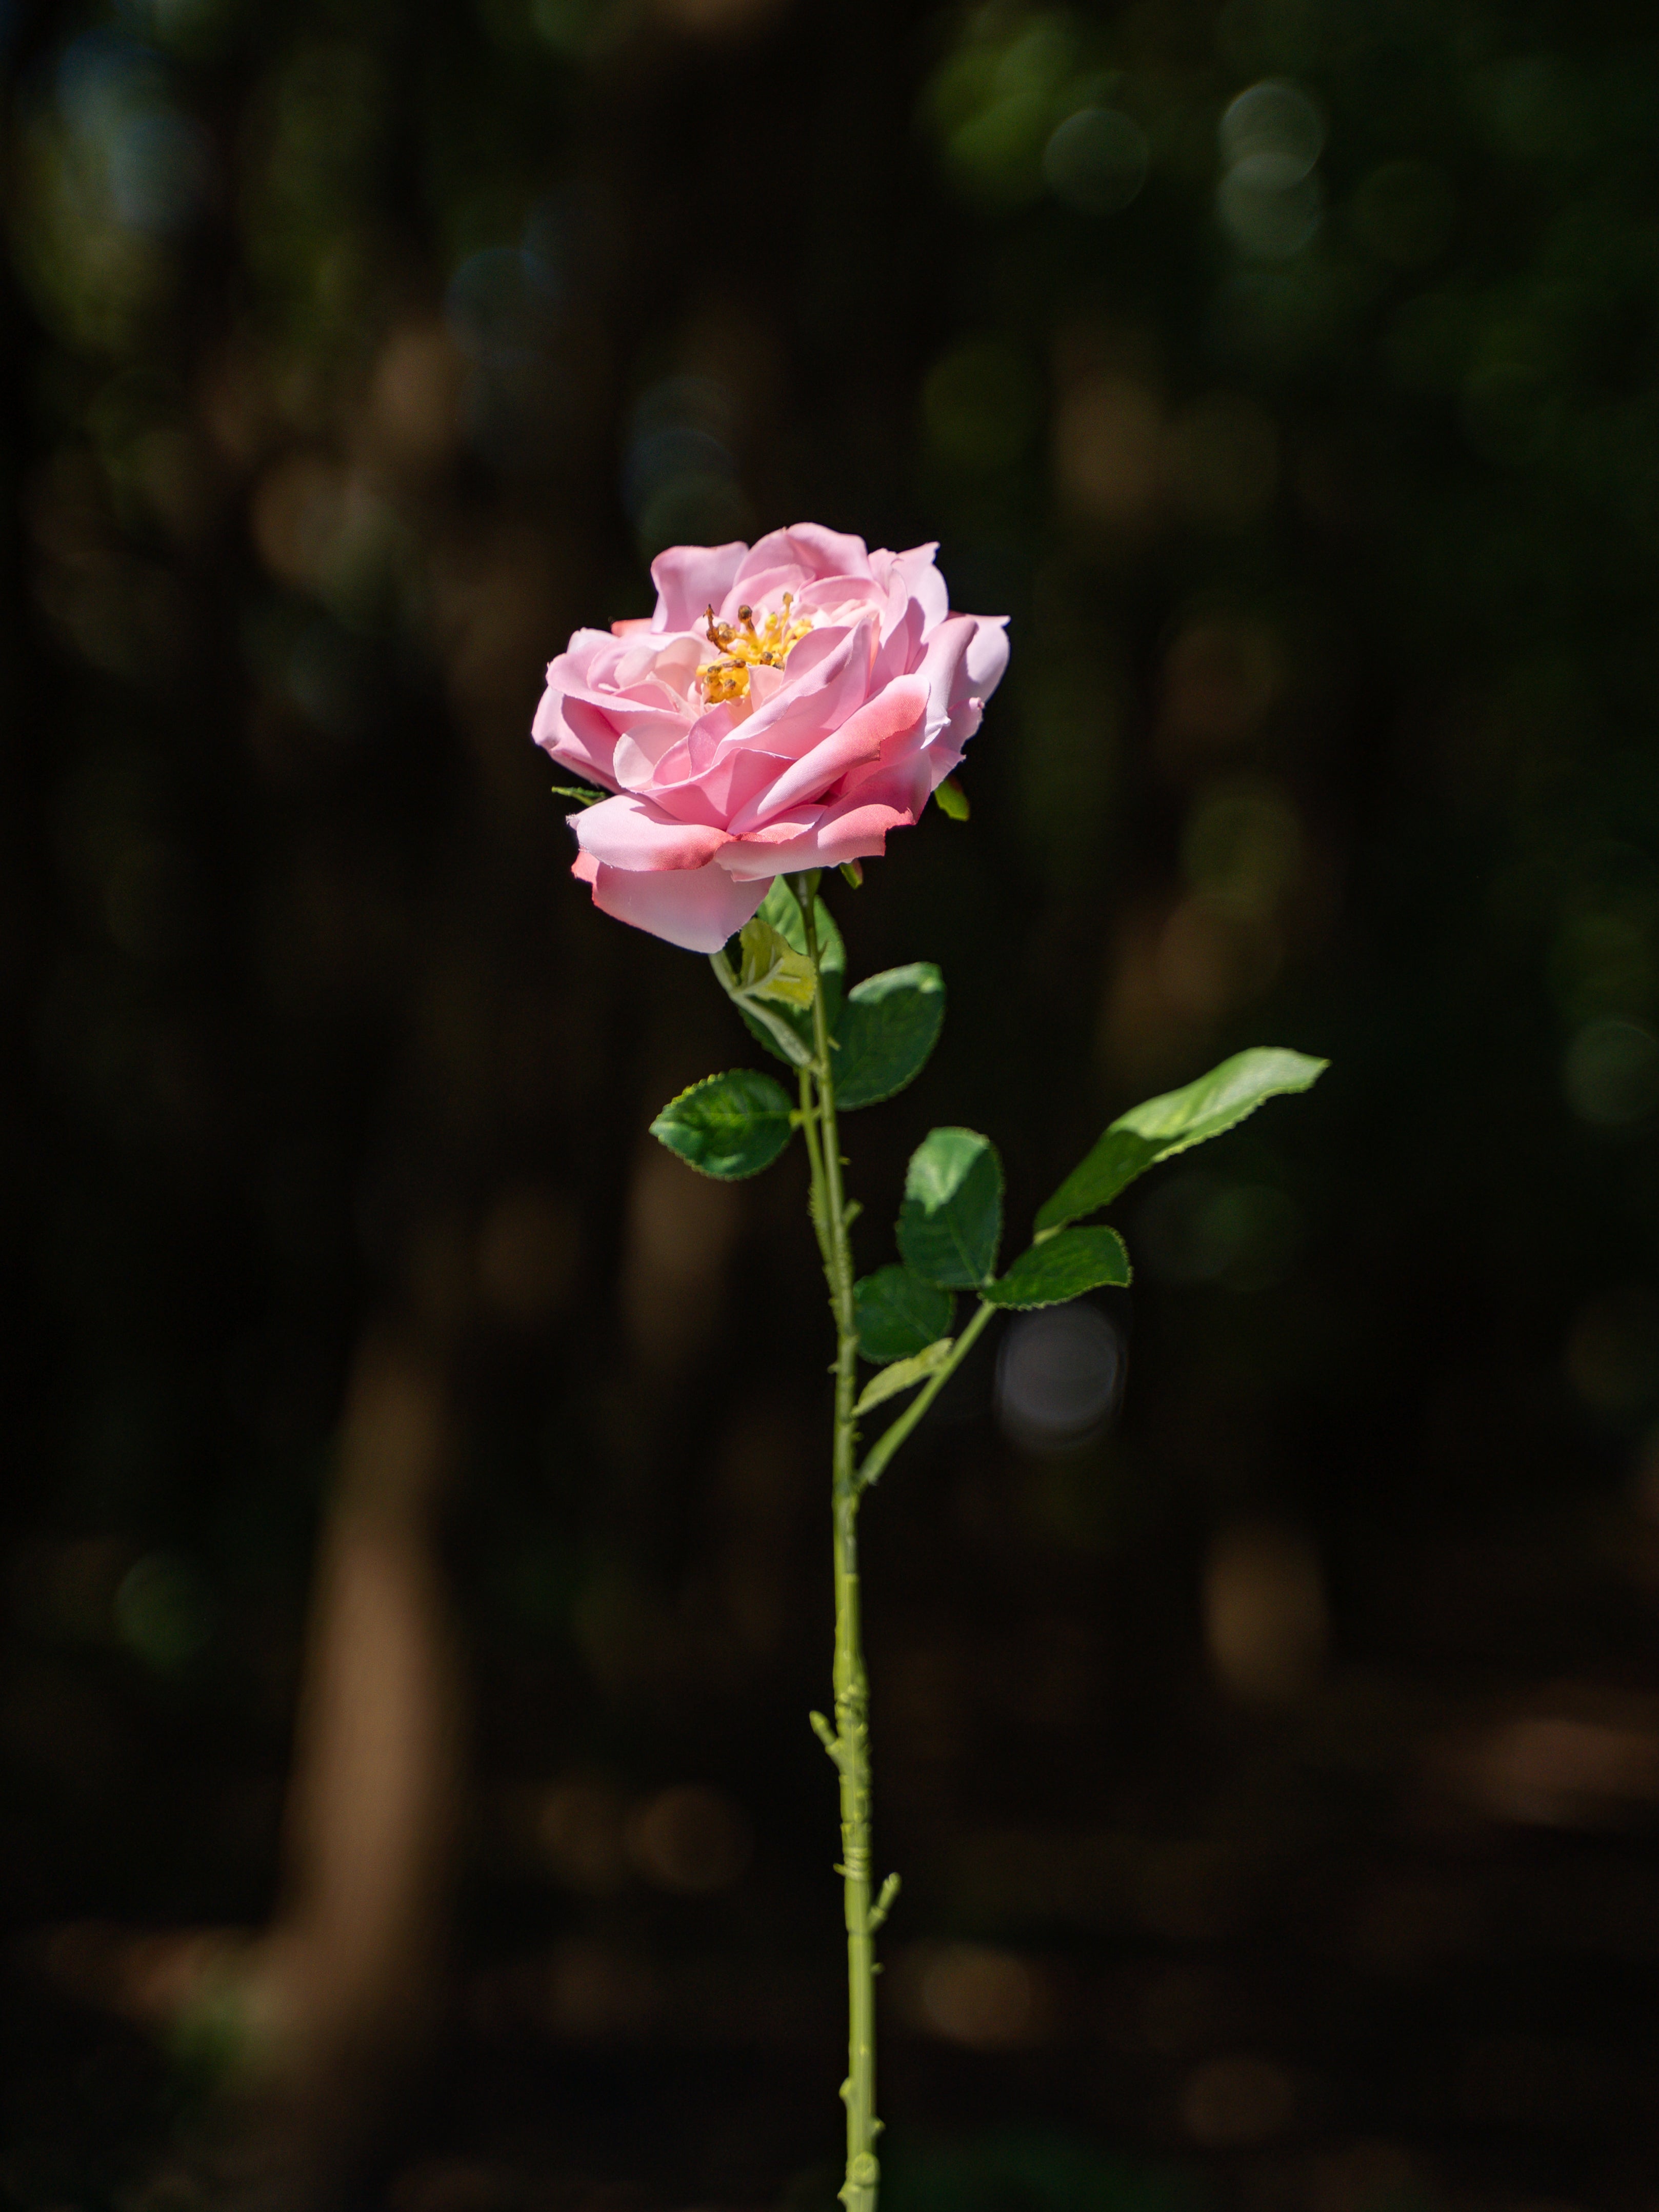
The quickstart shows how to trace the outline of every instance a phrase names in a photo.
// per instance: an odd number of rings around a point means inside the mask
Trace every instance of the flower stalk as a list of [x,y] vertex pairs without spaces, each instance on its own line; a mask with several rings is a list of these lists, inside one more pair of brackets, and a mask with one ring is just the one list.
[[811,1180],[811,1211],[823,1261],[836,1337],[831,1497],[836,1625],[833,1674],[834,1723],[815,1714],[813,1723],[839,1772],[842,1856],[848,1982],[848,2068],[841,2092],[846,2107],[847,2164],[841,2198],[848,2212],[875,2212],[879,2176],[876,2142],[881,2126],[876,2110],[875,1936],[898,1885],[891,1876],[872,1899],[868,1685],[862,1645],[857,1540],[860,1480],[855,1419],[858,1340],[853,1266],[836,1116],[831,1043],[821,976],[815,914],[817,877],[816,873],[790,879],[799,904],[815,983],[812,1007],[814,1060],[800,1073],[802,1113]]

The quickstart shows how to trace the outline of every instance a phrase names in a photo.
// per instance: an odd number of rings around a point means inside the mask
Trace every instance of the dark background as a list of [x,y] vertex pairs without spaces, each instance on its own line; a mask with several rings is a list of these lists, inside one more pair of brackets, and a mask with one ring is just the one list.
[[934,957],[952,994],[942,1046],[912,1092],[848,1124],[861,1265],[882,1262],[908,1150],[935,1120],[997,1138],[1017,1229],[1113,1112],[1256,1041],[1328,1054],[1330,1074],[1117,1208],[1141,1272],[1106,1314],[1129,1370],[1110,1432],[1039,1449],[997,1404],[988,1346],[865,1512],[880,1860],[904,1871],[882,1987],[892,2212],[1239,2204],[1334,2212],[1658,2203],[1659,990],[1659,45],[1638,6],[1293,0],[934,11],[854,0],[111,0],[104,8],[14,5],[0,13],[6,96],[0,1184],[12,1314],[4,1335],[3,2192],[20,2208],[386,2203],[398,2212],[833,2203],[842,1996],[832,1778],[804,1717],[828,1693],[827,1330],[794,1156],[754,1185],[698,1183],[645,1134],[663,1100],[714,1066],[757,1062],[701,962],[592,913],[529,726],[545,662],[573,627],[647,610],[653,551],[811,518],[896,547],[936,536],[957,605],[1012,616],[1013,664],[967,759],[968,825],[929,815],[835,904],[856,971]]

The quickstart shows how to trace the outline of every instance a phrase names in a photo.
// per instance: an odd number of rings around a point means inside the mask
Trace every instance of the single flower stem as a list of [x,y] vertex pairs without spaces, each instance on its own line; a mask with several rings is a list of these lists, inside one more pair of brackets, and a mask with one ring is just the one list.
[[[871,1778],[868,1740],[868,1686],[861,1641],[856,1525],[859,1494],[854,1405],[856,1394],[857,1328],[827,1012],[819,977],[812,1004],[815,1066],[801,1077],[802,1113],[812,1177],[814,1221],[823,1253],[837,1339],[832,1473],[832,1522],[836,1611],[833,1730],[821,1729],[839,1771],[845,1923],[848,1943],[849,2069],[841,2093],[846,2106],[847,2166],[841,2197],[847,2212],[876,2212],[879,2171],[875,2143],[881,2125],[875,2109],[874,1936],[877,1921],[871,1881]],[[817,977],[818,948],[815,914],[816,878],[790,878],[802,912],[807,951]]]

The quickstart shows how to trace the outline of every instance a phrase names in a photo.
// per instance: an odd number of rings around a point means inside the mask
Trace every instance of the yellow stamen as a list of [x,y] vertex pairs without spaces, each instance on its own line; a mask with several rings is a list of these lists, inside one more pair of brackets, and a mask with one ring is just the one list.
[[780,611],[765,616],[757,629],[752,607],[745,605],[738,609],[741,631],[714,617],[711,604],[705,611],[705,635],[721,658],[697,670],[707,705],[748,696],[750,668],[756,666],[784,667],[789,651],[812,629],[811,617],[792,617],[793,593],[785,592]]

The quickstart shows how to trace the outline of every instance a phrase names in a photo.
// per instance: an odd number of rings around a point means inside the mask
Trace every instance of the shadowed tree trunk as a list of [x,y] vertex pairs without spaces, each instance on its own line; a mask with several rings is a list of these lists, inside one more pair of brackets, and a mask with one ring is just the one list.
[[462,1701],[459,1652],[436,1550],[436,1517],[453,1449],[447,1389],[432,1358],[407,1340],[374,1333],[361,1346],[350,1388],[335,1491],[322,1534],[286,1821],[284,1898],[273,1926],[250,1953],[234,2011],[243,2028],[240,2080],[249,2124],[242,2148],[264,2185],[296,2204],[325,2202],[337,2192],[373,2131],[383,2103],[434,2025],[444,1975],[461,1794]]

